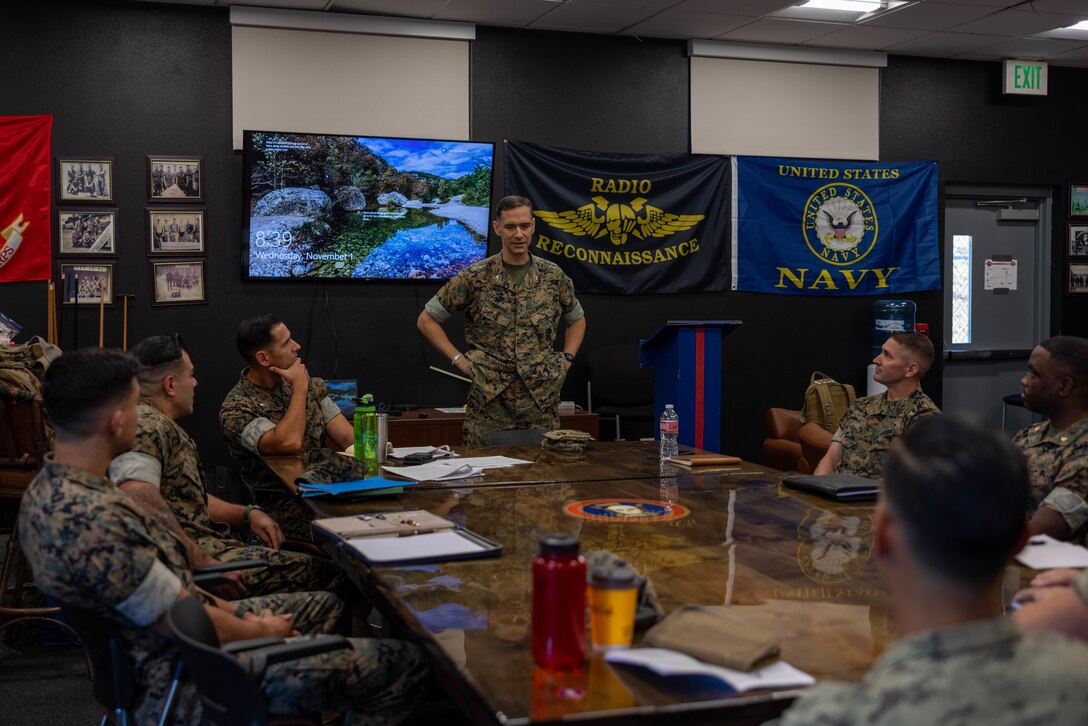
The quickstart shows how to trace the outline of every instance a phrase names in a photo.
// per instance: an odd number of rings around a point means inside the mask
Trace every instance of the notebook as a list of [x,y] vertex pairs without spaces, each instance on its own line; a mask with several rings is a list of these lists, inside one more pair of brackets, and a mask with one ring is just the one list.
[[787,486],[812,492],[839,501],[852,501],[876,499],[878,490],[878,480],[847,474],[831,474],[822,476],[810,475],[797,475],[786,477],[783,481]]
[[738,457],[714,453],[693,453],[669,457],[668,462],[687,467],[714,466],[726,466],[739,465],[742,460]]

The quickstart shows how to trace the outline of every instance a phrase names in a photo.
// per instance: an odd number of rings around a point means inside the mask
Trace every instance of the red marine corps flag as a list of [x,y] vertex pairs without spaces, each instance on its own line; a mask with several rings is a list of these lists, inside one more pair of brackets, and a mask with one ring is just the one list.
[[52,115],[0,117],[0,282],[39,280],[49,279],[51,263],[50,201],[50,148]]

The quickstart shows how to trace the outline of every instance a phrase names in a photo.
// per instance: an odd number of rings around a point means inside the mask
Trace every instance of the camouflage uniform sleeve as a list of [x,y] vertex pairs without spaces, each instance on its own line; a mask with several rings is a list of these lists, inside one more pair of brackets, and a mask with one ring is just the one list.
[[941,412],[928,396],[923,395],[908,416],[907,421],[904,422],[903,432],[918,421],[929,416],[935,415]]
[[98,546],[84,548],[79,562],[69,568],[78,589],[84,592],[93,593],[99,602],[113,609],[139,626],[146,626],[156,621],[176,600],[184,584],[159,558],[159,550],[146,531],[144,523],[121,508],[103,509],[96,518],[95,536],[99,541]]
[[446,310],[436,296],[432,296],[423,309],[432,319],[441,324],[450,318],[452,314]]
[[221,427],[225,436],[229,442],[254,454],[259,456],[258,446],[259,439],[267,432],[275,428],[275,424],[271,421],[246,405],[240,397],[234,396],[232,392],[224,402],[221,408],[219,418]]
[[1059,513],[1066,522],[1071,532],[1075,532],[1088,522],[1088,466],[1088,444],[1078,447],[1066,458],[1054,479],[1054,486],[1040,504]]
[[470,284],[463,273],[458,273],[439,290],[433,298],[447,314],[447,318],[453,313],[465,309],[472,302],[472,292]]
[[1077,578],[1073,581],[1072,586],[1087,606],[1088,604],[1088,570],[1083,570]]
[[865,720],[856,718],[861,715],[858,711],[857,696],[858,687],[848,684],[820,684],[807,691],[776,721],[770,722],[779,726],[845,726]]
[[117,485],[129,480],[142,481],[160,487],[163,466],[162,462],[166,460],[168,447],[166,441],[167,434],[152,416],[145,415],[141,410],[137,432],[132,450],[115,457],[109,468],[109,478]]
[[341,413],[339,408],[328,395],[328,387],[322,378],[311,378],[310,383],[310,394],[318,403],[321,411],[323,424],[327,424],[334,418]]
[[563,322],[569,325],[576,322],[584,317],[584,311],[576,297],[572,280],[566,275],[561,273],[562,277],[559,293],[559,300],[563,314]]

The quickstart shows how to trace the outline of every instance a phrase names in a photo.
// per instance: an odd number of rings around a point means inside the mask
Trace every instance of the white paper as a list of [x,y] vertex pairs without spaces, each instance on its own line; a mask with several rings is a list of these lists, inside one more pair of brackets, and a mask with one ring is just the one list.
[[452,480],[480,476],[484,472],[481,468],[463,464],[459,461],[439,461],[415,466],[403,466],[399,467],[383,466],[383,470],[390,474],[418,481],[427,481]]
[[1088,551],[1085,547],[1068,542],[1064,542],[1044,534],[1032,536],[1022,551],[1016,555],[1016,559],[1026,566],[1033,569],[1074,568],[1081,568],[1088,567]]
[[815,683],[815,679],[810,675],[781,660],[756,671],[744,672],[705,663],[680,652],[661,648],[638,648],[610,651],[605,654],[606,661],[645,667],[663,676],[684,675],[705,675],[721,679],[739,692],[760,688],[776,688],[809,686]]
[[452,556],[482,551],[486,548],[478,543],[451,530],[438,532],[398,537],[375,537],[351,539],[347,543],[373,563],[402,561],[445,556]]
[[1017,290],[1017,262],[1013,260],[999,260],[987,259],[984,264],[984,290],[990,290],[1004,288],[1012,290]]
[[448,445],[439,447],[431,446],[413,446],[411,447],[393,447],[392,457],[398,459],[402,459],[407,456],[416,453],[420,453],[431,454],[434,458],[455,457],[460,456],[456,453],[451,451]]
[[485,457],[461,457],[458,463],[465,464],[484,469],[505,467],[514,465],[529,464],[535,463],[532,461],[503,456],[487,456]]
[[449,414],[466,413],[465,407],[447,407],[443,408],[435,408],[436,411]]

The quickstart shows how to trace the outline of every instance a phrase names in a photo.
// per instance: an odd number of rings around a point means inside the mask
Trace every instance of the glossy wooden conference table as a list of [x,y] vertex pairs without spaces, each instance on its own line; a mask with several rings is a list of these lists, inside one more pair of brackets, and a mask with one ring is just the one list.
[[[821,679],[858,679],[887,643],[885,596],[870,558],[872,505],[843,505],[781,489],[777,477],[679,473],[676,477],[561,482],[526,486],[411,489],[401,496],[351,504],[309,500],[324,517],[423,507],[504,545],[502,557],[422,566],[369,568],[333,545],[336,558],[387,619],[424,648],[447,691],[476,723],[522,723],[594,718],[629,721],[760,723],[785,708],[794,691],[735,693],[716,682],[664,679],[634,668],[609,666],[599,655],[591,657],[583,670],[551,674],[533,666],[530,641],[531,562],[542,534],[559,531],[577,535],[584,549],[607,549],[617,553],[650,578],[667,612],[683,604],[732,605],[748,609],[752,630],[777,636],[784,659]],[[597,507],[655,511],[665,499],[680,507],[666,520],[642,516],[596,520],[575,517],[570,510],[585,500],[598,500]]]
[[[659,463],[656,442],[595,442],[590,442],[583,453],[575,454],[546,450],[538,445],[477,448],[455,447],[455,451],[466,457],[502,455],[533,462],[525,465],[486,469],[481,477],[441,482],[423,482],[413,485],[414,489],[457,488],[488,486],[532,485],[565,482],[622,479],[657,479],[686,470],[682,467]],[[289,490],[296,491],[295,480],[304,473],[306,466],[298,456],[267,456],[262,459]],[[743,478],[766,475],[768,468],[744,462],[740,466],[723,468],[724,475]],[[407,482],[383,472],[382,476],[402,485]]]

